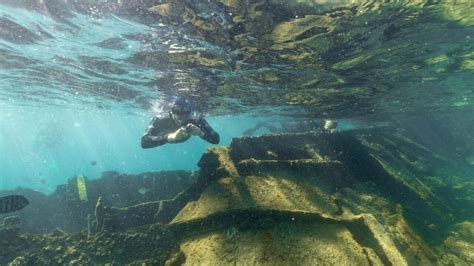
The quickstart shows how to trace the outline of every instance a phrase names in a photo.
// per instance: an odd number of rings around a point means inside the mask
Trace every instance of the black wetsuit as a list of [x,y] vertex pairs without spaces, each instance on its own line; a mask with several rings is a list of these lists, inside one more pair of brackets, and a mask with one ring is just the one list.
[[204,118],[192,119],[185,120],[181,125],[177,124],[172,118],[170,113],[167,117],[161,117],[155,116],[150,123],[148,128],[143,136],[141,140],[141,144],[142,148],[151,148],[159,146],[168,143],[167,137],[170,133],[174,133],[180,128],[190,123],[194,124],[201,129],[204,133],[203,139],[210,143],[214,144],[218,144],[220,139],[218,133],[214,131]]

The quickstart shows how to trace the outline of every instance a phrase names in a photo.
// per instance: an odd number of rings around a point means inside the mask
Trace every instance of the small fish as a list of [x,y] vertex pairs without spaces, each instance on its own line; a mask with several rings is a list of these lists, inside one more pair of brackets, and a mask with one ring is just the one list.
[[94,161],[90,161],[90,164],[93,166],[97,165],[97,161],[93,160]]
[[329,133],[333,133],[337,127],[338,123],[336,120],[326,119],[323,127],[324,131]]
[[150,189],[142,187],[143,188],[138,189],[138,192],[143,195],[150,191]]
[[8,196],[0,197],[0,214],[8,213],[20,210],[29,204],[29,202],[24,196],[18,195],[10,195]]
[[278,158],[278,155],[274,152],[270,150],[266,150],[268,151],[266,153],[270,156],[275,157],[273,158]]

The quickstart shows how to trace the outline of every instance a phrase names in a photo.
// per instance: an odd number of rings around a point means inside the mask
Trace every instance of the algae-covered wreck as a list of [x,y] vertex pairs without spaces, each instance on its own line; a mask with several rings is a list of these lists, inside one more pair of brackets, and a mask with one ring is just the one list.
[[[0,0],[0,265],[183,265],[474,265],[474,89],[474,0],[278,0]],[[197,109],[221,135],[222,146],[209,148],[194,138],[181,145],[167,145],[151,151],[141,149],[139,140],[152,115],[162,115],[177,96],[191,99]],[[320,121],[335,121],[322,127]],[[331,132],[337,121],[341,127]],[[241,136],[270,133],[262,136]]]
[[[171,199],[146,201],[128,207],[107,205],[99,194],[96,206],[86,206],[88,218],[81,232],[67,232],[57,229],[47,234],[19,233],[19,218],[6,218],[0,232],[2,236],[0,263],[18,265],[76,263],[169,265],[224,264],[296,264],[300,265],[331,264],[384,265],[433,264],[472,264],[473,223],[459,220],[466,211],[435,191],[440,186],[427,175],[436,173],[444,159],[400,134],[389,134],[383,129],[371,129],[324,134],[317,133],[283,134],[238,138],[234,139],[229,147],[210,148],[199,162],[200,169],[194,182]],[[417,161],[394,160],[393,154],[418,157]],[[412,180],[410,173],[419,176]],[[93,182],[88,180],[87,185],[92,187]],[[470,198],[458,198],[461,202]]]

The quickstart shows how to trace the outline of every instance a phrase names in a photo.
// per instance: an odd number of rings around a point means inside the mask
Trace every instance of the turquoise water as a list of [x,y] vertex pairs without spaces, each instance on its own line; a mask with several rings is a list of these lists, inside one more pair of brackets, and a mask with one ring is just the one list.
[[[220,30],[228,29],[229,15],[211,3],[195,4],[196,11],[202,20],[216,27],[214,35],[206,35],[186,22],[151,15],[141,16],[136,9],[111,3],[119,12],[113,12],[104,5],[87,4],[84,8],[75,3],[61,4],[55,9],[54,1],[48,4],[4,1],[1,5],[0,60],[0,122],[1,190],[22,186],[52,193],[56,186],[72,176],[81,174],[95,179],[102,171],[113,170],[128,173],[175,169],[196,170],[198,160],[209,144],[194,138],[187,143],[148,150],[140,149],[139,140],[151,117],[158,111],[165,109],[170,95],[181,94],[193,97],[211,124],[221,135],[221,145],[228,145],[231,138],[241,136],[244,131],[262,121],[272,122],[332,118],[389,123],[412,114],[432,112],[434,116],[451,111],[471,112],[473,95],[472,84],[473,29],[471,20],[458,13],[460,9],[469,7],[468,3],[430,5],[424,6],[419,3],[379,6],[369,1],[360,7],[352,22],[360,26],[351,28],[340,22],[347,36],[360,30],[362,36],[354,34],[351,41],[332,44],[340,50],[331,51],[326,40],[322,39],[317,47],[301,41],[311,39],[314,29],[304,30],[311,22],[298,26],[301,19],[296,12],[288,24],[304,34],[291,36],[292,32],[272,32],[273,40],[259,39],[258,30],[250,28],[245,42]],[[298,52],[307,56],[306,60],[288,60],[292,56],[299,59]],[[253,53],[249,47],[260,49],[261,53]],[[339,125],[351,127],[351,121]],[[331,7],[321,3],[322,10]],[[258,134],[269,132],[264,128]]]
[[[143,34],[151,31],[150,27],[114,16],[98,19],[87,15],[75,14],[68,23],[61,23],[46,15],[24,9],[1,5],[1,16],[28,28],[40,41],[32,43],[23,43],[22,36],[18,35],[18,41],[0,40],[2,60],[0,71],[0,110],[0,157],[0,189],[11,189],[21,186],[49,193],[55,190],[57,185],[64,183],[67,179],[79,174],[92,178],[99,177],[103,171],[112,170],[124,173],[136,173],[161,170],[197,170],[197,163],[201,155],[209,145],[198,139],[192,139],[185,144],[163,146],[158,149],[144,150],[140,148],[140,138],[154,114],[151,110],[132,108],[126,103],[114,102],[115,95],[107,95],[107,91],[99,87],[108,81],[116,88],[126,88],[128,93],[138,95],[146,101],[155,103],[155,107],[164,104],[156,101],[159,96],[153,90],[152,81],[156,71],[125,63],[123,59],[140,50],[146,50],[148,44],[137,41],[124,41],[120,50],[101,48],[93,44],[125,34]],[[209,118],[209,122],[221,135],[221,145],[229,144],[231,137],[240,135],[246,126],[250,127],[254,118],[244,115],[237,117],[221,116]],[[114,66],[106,75],[79,62],[79,57],[102,58]],[[44,39],[39,28],[49,33]],[[237,120],[243,128],[232,126]]]
[[[191,22],[144,11],[148,6],[136,7],[118,2],[102,3],[87,2],[83,5],[73,2],[25,2],[5,1],[1,4],[0,59],[0,150],[1,162],[0,189],[10,189],[20,186],[29,187],[45,192],[52,192],[56,186],[72,176],[81,174],[93,178],[108,170],[130,173],[176,169],[196,170],[199,158],[209,145],[198,139],[193,139],[185,144],[169,145],[150,150],[140,149],[139,140],[151,117],[166,106],[170,95],[183,94],[194,98],[211,124],[221,135],[221,145],[228,145],[231,138],[241,136],[244,131],[262,121],[287,121],[332,118],[390,123],[411,114],[440,113],[455,111],[470,113],[472,109],[473,37],[472,19],[462,15],[461,9],[470,7],[469,2],[431,4],[421,1],[382,5],[375,1],[362,1],[353,15],[344,7],[323,30],[322,22],[305,13],[324,12],[338,5],[345,6],[347,2],[308,4],[306,11],[293,2],[282,6],[272,2],[276,9],[294,10],[294,14],[286,14],[288,20],[272,30],[269,25],[260,28],[246,25],[231,29],[232,17],[243,10],[229,8],[225,10],[214,2],[193,3],[196,15],[207,27],[200,28]],[[338,16],[351,16],[353,28]],[[264,22],[249,20],[250,25]],[[277,26],[278,19],[268,20]]]
[[[125,112],[117,111],[44,108],[38,107],[17,107],[13,108],[2,108],[2,123],[0,144],[1,156],[0,164],[1,172],[1,189],[11,189],[21,186],[48,193],[53,192],[58,184],[63,184],[69,178],[79,175],[95,178],[99,177],[102,172],[112,170],[122,173],[134,174],[143,172],[163,170],[198,170],[197,164],[203,152],[211,145],[200,139],[193,138],[184,144],[167,145],[154,149],[143,150],[140,145],[140,139],[151,118],[152,114],[146,111],[132,115]],[[209,118],[208,122],[221,134],[221,145],[229,145],[231,137],[240,136],[244,130],[252,126],[258,118],[243,115],[235,117],[223,116]],[[92,165],[91,161],[96,161],[97,165]],[[239,123],[239,127],[234,127],[235,123]]]
[[[24,104],[30,105],[49,106],[53,105],[68,108],[86,108],[90,105],[99,106],[108,106],[106,91],[101,91],[99,86],[106,86],[108,81],[119,89],[129,83],[135,84],[127,87],[130,91],[148,91],[144,85],[150,82],[154,71],[124,64],[123,59],[139,50],[143,45],[136,41],[122,41],[120,50],[101,48],[95,44],[121,34],[134,34],[149,31],[149,27],[114,17],[109,17],[105,19],[95,19],[86,15],[76,14],[66,23],[57,21],[47,15],[32,11],[2,5],[2,17],[20,25],[29,31],[29,37],[20,33],[14,33],[15,27],[10,29],[6,28],[4,34],[12,39],[1,38],[0,43],[3,57],[1,70],[2,80],[2,107],[10,103],[16,105]],[[101,73],[90,64],[80,63],[95,58],[103,58],[104,67],[110,66],[107,73]],[[14,97],[10,97],[12,93],[18,93]],[[127,75],[123,75],[125,68]],[[9,35],[8,30],[13,31]]]
[[[304,18],[308,21],[299,26],[298,8],[286,25],[293,30],[275,28],[271,34],[273,39],[259,38],[257,29],[249,28],[244,40],[229,36],[229,14],[210,3],[196,4],[196,15],[217,29],[213,35],[207,35],[188,22],[149,14],[144,16],[131,6],[116,4],[93,5],[93,1],[82,7],[76,3],[60,4],[56,9],[54,2],[48,4],[6,1],[1,4],[0,59],[0,170],[0,189],[11,189],[21,186],[49,193],[70,177],[81,174],[94,179],[103,171],[112,170],[127,173],[174,169],[197,170],[197,162],[209,144],[194,138],[184,144],[165,146],[149,150],[140,149],[139,140],[155,112],[165,109],[170,95],[183,94],[194,98],[211,124],[221,135],[221,145],[228,145],[232,137],[237,137],[260,121],[283,122],[336,117],[342,121],[340,128],[353,127],[354,119],[385,124],[407,116],[432,112],[433,116],[452,111],[470,113],[472,109],[473,20],[457,11],[470,7],[468,3],[424,5],[419,3],[378,6],[374,0],[358,6],[359,13],[353,19],[354,29],[335,19],[344,35],[359,30],[362,36],[355,35],[345,43],[343,36],[330,48],[327,40],[321,39],[317,47],[309,43],[315,28],[305,29],[311,22],[311,16]],[[262,51],[257,54],[250,52],[253,48]],[[264,128],[255,134],[269,133]],[[321,5],[322,10],[333,7]]]
[[[97,16],[62,10],[68,17],[64,21],[41,9],[37,10],[1,4],[1,16],[3,20],[0,42],[0,125],[0,170],[0,190],[24,187],[47,193],[54,192],[56,186],[77,175],[96,178],[104,171],[114,170],[123,173],[137,173],[162,170],[198,170],[197,163],[209,144],[202,140],[194,138],[184,144],[170,145],[148,150],[140,149],[140,139],[153,115],[167,106],[165,93],[160,91],[163,86],[169,85],[174,93],[181,94],[196,86],[186,80],[189,72],[162,65],[155,67],[143,67],[129,59],[138,53],[151,52],[179,53],[186,51],[212,51],[220,54],[222,49],[216,46],[180,32],[181,26],[174,27],[160,23],[148,25],[112,14]],[[262,121],[277,122],[283,118],[271,114],[276,108],[241,114],[231,115],[231,110],[220,109],[207,120],[221,136],[220,145],[228,145],[232,137],[241,136],[243,131]],[[173,80],[163,85],[159,78],[173,75]],[[224,100],[208,98],[206,102],[213,101],[221,105]],[[269,132],[264,128],[255,134]],[[226,99],[230,103],[236,100]]]
[[[19,196],[1,197],[0,218],[19,215],[0,225],[0,238],[5,234],[13,240],[0,241],[0,263],[14,261],[29,265],[50,260],[61,265],[66,259],[80,263],[162,263],[186,255],[190,264],[199,264],[204,257],[218,261],[246,261],[250,242],[263,249],[251,248],[259,262],[278,262],[289,257],[297,265],[309,258],[337,265],[340,255],[328,255],[321,251],[333,249],[350,258],[359,256],[369,264],[440,264],[472,263],[474,187],[474,2],[470,0],[446,1],[416,0],[264,0],[171,0],[122,1],[118,0],[0,0],[0,195],[20,194],[31,201],[17,213],[7,210]],[[195,136],[181,144],[167,144],[150,150],[141,148],[141,137],[155,115],[167,114],[173,95],[181,95],[193,100],[197,109],[220,136],[220,143],[215,146]],[[28,233],[56,233],[42,240],[40,235],[21,235],[15,226]],[[338,122],[334,132],[321,129],[327,121]],[[151,246],[142,235],[154,240],[162,233],[169,234]],[[124,247],[139,247],[140,252],[128,255]],[[179,254],[173,254],[172,245],[181,245]],[[296,249],[285,248],[287,241],[295,244]],[[271,135],[257,139],[243,136]],[[306,133],[280,136],[279,133]],[[205,153],[216,146],[224,147]],[[205,165],[197,166],[202,157]]]

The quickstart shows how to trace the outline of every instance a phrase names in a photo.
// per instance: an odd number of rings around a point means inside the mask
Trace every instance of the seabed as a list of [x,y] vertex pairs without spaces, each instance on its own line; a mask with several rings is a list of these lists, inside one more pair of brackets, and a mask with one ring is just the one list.
[[[459,178],[449,180],[432,176],[440,164],[450,164],[448,160],[389,128],[339,132],[330,134],[314,133],[268,135],[233,139],[229,147],[210,147],[199,162],[200,171],[196,173],[181,171],[129,176],[107,171],[100,179],[90,180],[84,178],[84,190],[89,191],[86,200],[76,177],[49,196],[43,196],[44,203],[53,202],[59,197],[68,198],[61,203],[73,207],[68,216],[79,223],[64,225],[68,230],[58,227],[47,233],[31,233],[31,228],[21,228],[23,216],[6,217],[0,231],[0,264],[21,265],[86,264],[130,265],[223,265],[227,264],[310,265],[394,265],[433,264],[472,265],[474,261],[474,223],[464,220],[472,203],[473,183]],[[167,191],[175,196],[145,198],[147,194],[159,193],[169,180],[177,181],[175,186]],[[41,230],[52,229],[59,217],[50,217],[49,223]],[[29,213],[42,212],[30,206]],[[44,217],[33,223],[45,224]],[[137,187],[141,188],[138,193],[130,193]],[[457,195],[453,203],[453,194]]]

